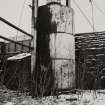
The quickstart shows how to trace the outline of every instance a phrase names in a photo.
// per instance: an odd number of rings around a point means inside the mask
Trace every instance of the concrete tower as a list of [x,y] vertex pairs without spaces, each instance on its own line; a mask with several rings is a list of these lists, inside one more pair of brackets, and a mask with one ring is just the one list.
[[[38,63],[39,67],[37,68],[41,68],[43,66],[44,69],[42,70],[43,69],[38,70],[41,71],[45,70],[48,74],[47,78],[51,78],[46,80],[49,80],[54,79],[54,88],[58,90],[68,89],[75,88],[75,41],[73,33],[74,29],[73,24],[73,17],[74,13],[72,7],[71,9],[70,4],[68,8],[68,1],[66,6],[60,4],[61,1],[59,0],[48,0],[49,3],[47,5],[39,7],[38,14],[38,37],[37,41],[38,49],[38,60],[39,58]],[[53,73],[53,78],[52,76]],[[51,76],[50,74],[51,72]]]

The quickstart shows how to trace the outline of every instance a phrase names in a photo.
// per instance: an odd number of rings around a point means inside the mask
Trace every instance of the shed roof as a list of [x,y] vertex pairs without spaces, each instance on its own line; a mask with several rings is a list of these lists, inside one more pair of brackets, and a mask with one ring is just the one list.
[[18,54],[14,56],[8,58],[7,60],[20,60],[30,56],[32,55],[29,53],[20,53],[22,54]]

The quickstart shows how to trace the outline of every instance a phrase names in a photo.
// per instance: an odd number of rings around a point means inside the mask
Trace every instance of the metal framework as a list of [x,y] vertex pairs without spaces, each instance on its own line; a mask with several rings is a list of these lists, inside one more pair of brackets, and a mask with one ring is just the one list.
[[[34,37],[30,34],[19,28],[6,20],[4,18],[0,17],[0,21],[1,21],[15,29],[23,33],[32,38]],[[30,48],[32,51],[33,47],[28,46],[18,42],[5,37],[1,35],[0,34],[0,38],[4,39],[5,40],[9,41],[16,44],[29,48]]]
[[5,18],[0,17],[0,21],[4,22],[5,23],[15,29],[23,33],[32,38],[34,37],[32,35],[28,33],[16,26],[4,19]]
[[22,46],[25,47],[32,49],[34,48],[31,47],[18,42],[5,37],[0,35],[0,39],[1,37],[3,39],[11,42]]

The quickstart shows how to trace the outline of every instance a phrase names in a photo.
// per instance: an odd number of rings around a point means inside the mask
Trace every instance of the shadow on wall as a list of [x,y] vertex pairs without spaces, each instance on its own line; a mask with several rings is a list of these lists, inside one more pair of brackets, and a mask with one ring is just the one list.
[[37,93],[34,94],[40,96],[46,95],[50,95],[53,90],[54,84],[54,74],[52,68],[52,61],[50,55],[50,50],[49,46],[50,40],[50,33],[55,32],[57,32],[57,27],[55,23],[51,23],[52,14],[50,12],[50,8],[47,6],[41,6],[40,8],[39,6],[38,13],[38,17],[37,26],[36,26],[38,31],[37,34],[38,34],[37,37],[37,45],[36,52],[37,50],[36,55],[37,53],[36,60],[36,70],[34,74],[35,79],[36,83],[35,85],[37,89]]

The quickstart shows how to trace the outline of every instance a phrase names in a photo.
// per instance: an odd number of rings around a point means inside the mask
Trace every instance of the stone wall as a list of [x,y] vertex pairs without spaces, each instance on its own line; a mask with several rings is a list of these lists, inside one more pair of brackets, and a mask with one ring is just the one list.
[[97,88],[105,88],[104,81],[105,83],[105,32],[99,32],[95,33],[88,33],[76,34],[75,43],[76,41],[76,72],[77,76],[76,74],[77,80],[77,87],[81,88],[85,88],[86,90],[86,88],[90,89]]

